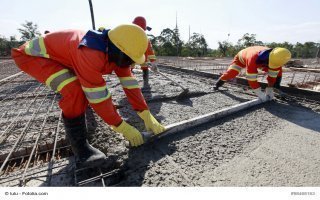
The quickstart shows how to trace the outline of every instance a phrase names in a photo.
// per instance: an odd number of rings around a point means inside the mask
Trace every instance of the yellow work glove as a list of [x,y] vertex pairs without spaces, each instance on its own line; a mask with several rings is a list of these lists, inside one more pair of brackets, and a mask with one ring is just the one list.
[[165,131],[165,127],[158,122],[153,116],[150,112],[149,110],[145,110],[142,112],[138,112],[138,115],[144,120],[146,129],[147,131],[151,131],[156,135],[164,131]]
[[143,138],[140,132],[134,127],[130,125],[124,121],[122,121],[122,122],[118,127],[112,126],[111,126],[113,130],[117,132],[122,134],[125,138],[125,139],[129,141],[131,146],[136,147],[141,145],[144,143]]

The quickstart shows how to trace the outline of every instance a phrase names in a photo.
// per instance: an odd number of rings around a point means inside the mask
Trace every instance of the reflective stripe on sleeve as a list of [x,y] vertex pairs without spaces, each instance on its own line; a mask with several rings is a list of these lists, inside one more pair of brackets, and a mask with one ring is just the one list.
[[42,57],[48,58],[50,57],[47,53],[46,48],[45,46],[43,37],[39,37],[41,38],[37,38],[28,42],[25,47],[25,53],[28,55]]
[[130,89],[140,88],[140,87],[137,80],[133,77],[123,77],[119,78],[121,83],[123,87],[123,88]]
[[148,55],[148,60],[152,60],[150,59],[155,60],[156,60],[156,56],[154,55]]
[[268,71],[268,75],[273,78],[276,78],[279,72],[279,70],[276,71],[272,70],[269,69]]
[[83,90],[89,102],[93,104],[99,103],[105,100],[110,98],[111,97],[111,93],[108,91],[107,86],[101,86],[103,87],[90,88],[82,87]]
[[252,81],[256,81],[257,79],[258,74],[254,73],[250,74],[252,73],[246,73],[246,76],[247,80]]
[[234,70],[240,73],[242,68],[241,67],[236,65],[231,65],[233,66],[229,66],[228,70]]
[[56,92],[58,92],[62,90],[64,86],[65,86],[71,82],[77,79],[77,78],[71,71],[67,69],[63,69],[51,75],[46,81],[46,85],[50,87],[50,88]]

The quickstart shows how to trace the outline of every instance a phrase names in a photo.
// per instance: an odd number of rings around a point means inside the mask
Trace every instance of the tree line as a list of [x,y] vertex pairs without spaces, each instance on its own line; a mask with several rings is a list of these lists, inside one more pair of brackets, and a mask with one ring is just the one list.
[[279,43],[274,42],[270,43],[265,43],[256,39],[256,34],[252,34],[246,33],[239,39],[235,45],[227,41],[219,41],[218,44],[219,45],[217,50],[212,50],[213,56],[219,56],[224,57],[229,56],[233,56],[242,49],[251,46],[258,45],[263,46],[267,46],[271,48],[279,47],[283,47],[288,49],[292,53],[292,57],[295,58],[315,58],[319,48],[320,48],[320,43],[313,42],[309,42],[292,44],[287,42]]
[[[162,30],[159,36],[148,35],[155,51],[157,56],[175,56],[188,57],[186,56],[195,57],[232,57],[243,48],[256,45],[267,46],[271,48],[278,47],[284,47],[290,50],[293,58],[314,58],[320,46],[320,43],[310,42],[292,44],[287,42],[279,43],[274,42],[270,43],[265,43],[256,39],[256,34],[252,34],[246,33],[238,40],[236,44],[226,41],[218,41],[218,49],[210,49],[203,34],[193,33],[186,43],[180,37],[179,29],[177,27],[173,29],[167,28]],[[17,47],[25,42],[41,35],[36,24],[27,20],[25,23],[21,24],[22,27],[17,29],[21,35],[21,37],[18,41],[14,35],[8,38],[0,35],[0,56],[10,56],[11,48]]]
[[0,56],[2,57],[6,57],[10,56],[11,52],[10,54],[12,48],[15,48],[21,45],[26,41],[30,40],[41,35],[39,31],[38,30],[38,25],[30,21],[26,21],[25,23],[21,24],[22,27],[17,29],[21,35],[21,36],[20,40],[17,40],[16,36],[10,36],[9,39],[5,37],[0,35]]

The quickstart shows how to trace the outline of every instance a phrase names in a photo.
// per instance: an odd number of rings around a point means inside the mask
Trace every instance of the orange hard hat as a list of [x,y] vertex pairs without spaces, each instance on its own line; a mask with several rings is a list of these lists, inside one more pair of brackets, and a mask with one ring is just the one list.
[[133,21],[132,23],[137,25],[141,27],[142,29],[146,31],[146,30],[150,31],[152,28],[146,25],[146,20],[145,18],[141,16],[137,16]]

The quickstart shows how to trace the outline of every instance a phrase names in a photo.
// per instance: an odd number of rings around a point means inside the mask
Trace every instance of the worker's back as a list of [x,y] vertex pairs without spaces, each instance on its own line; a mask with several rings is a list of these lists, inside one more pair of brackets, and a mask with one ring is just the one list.
[[74,55],[78,49],[78,46],[80,41],[85,34],[85,32],[78,30],[63,30],[65,31],[53,32],[45,35],[44,37],[44,41],[47,53],[50,57],[50,59],[55,60],[65,65],[66,66],[72,66],[73,64],[73,59]]
[[246,66],[256,66],[256,60],[260,51],[268,49],[268,47],[260,46],[251,46],[253,47],[248,47],[244,49],[239,52],[239,58],[242,64],[244,64]]

